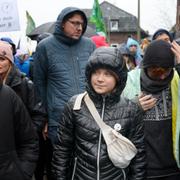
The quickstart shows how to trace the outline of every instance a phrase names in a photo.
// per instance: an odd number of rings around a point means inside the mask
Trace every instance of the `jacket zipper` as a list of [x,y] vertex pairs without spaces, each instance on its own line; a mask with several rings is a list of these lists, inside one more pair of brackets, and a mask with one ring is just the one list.
[[[102,133],[100,129],[99,141],[98,144],[98,148],[97,163],[97,180],[100,180],[100,168],[99,164],[100,158],[100,148],[102,136]],[[102,103],[103,107],[102,105],[102,110],[101,117],[103,121],[104,116],[105,102],[105,97],[103,97],[103,105]]]
[[100,155],[100,148],[101,140],[102,134],[101,136],[101,132],[100,130],[99,137],[98,148],[97,161],[97,180],[100,180],[100,169],[99,165]]
[[126,180],[126,174],[124,169],[121,169],[123,174],[123,179]]
[[74,178],[76,168],[77,162],[77,157],[75,157],[75,161],[73,169],[73,172],[71,180],[75,179]]

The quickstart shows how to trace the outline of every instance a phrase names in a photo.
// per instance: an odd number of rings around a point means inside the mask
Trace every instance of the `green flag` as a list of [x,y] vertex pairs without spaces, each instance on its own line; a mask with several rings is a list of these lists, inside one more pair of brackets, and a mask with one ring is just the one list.
[[97,35],[98,34],[99,34],[106,37],[106,28],[103,18],[102,13],[98,0],[94,0],[93,9],[92,8],[92,13],[89,20],[91,23],[95,24],[96,28]]
[[27,10],[26,12],[27,23],[26,30],[26,35],[29,34],[33,29],[34,31],[35,25],[35,23],[32,17],[31,16]]

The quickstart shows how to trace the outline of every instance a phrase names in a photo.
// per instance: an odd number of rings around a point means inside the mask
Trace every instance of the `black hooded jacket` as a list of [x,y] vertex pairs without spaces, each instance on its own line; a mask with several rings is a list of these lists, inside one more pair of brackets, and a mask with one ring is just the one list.
[[47,114],[43,105],[38,97],[35,92],[33,82],[26,77],[25,76],[24,74],[19,71],[15,65],[13,65],[8,75],[5,83],[12,88],[21,99],[25,105],[32,119],[35,126],[36,130],[41,132],[44,126],[45,122],[47,118]]
[[[81,101],[81,110],[74,111],[73,108],[75,102],[76,96],[72,97],[65,107],[63,113],[60,123],[58,135],[58,142],[55,147],[53,159],[53,172],[55,179],[60,180],[120,180],[128,179],[129,180],[145,180],[145,167],[146,163],[145,158],[145,151],[142,118],[142,112],[138,105],[126,99],[122,99],[120,95],[125,85],[127,76],[126,68],[121,56],[119,56],[116,48],[98,48],[92,55],[89,60],[86,69],[86,78],[87,84],[86,89],[90,97],[93,101],[100,115],[102,115],[104,122],[113,128],[117,124],[121,125],[120,133],[130,139],[134,144],[138,150],[136,157],[131,162],[127,169],[119,169],[113,165],[108,156],[105,142],[101,134],[100,129],[88,110],[83,100]],[[116,91],[106,96],[98,95],[92,88],[90,82],[90,78],[93,71],[99,68],[106,68],[112,70],[119,78],[116,89]],[[71,165],[71,155],[74,160],[73,168]],[[72,176],[68,177],[69,173]]]
[[12,89],[5,85],[0,85],[0,180],[9,180],[13,179],[18,180],[31,180],[34,170],[35,170],[36,162],[38,158],[38,145],[39,145],[37,136],[34,130],[32,122],[30,117],[24,105],[20,99],[15,93]]

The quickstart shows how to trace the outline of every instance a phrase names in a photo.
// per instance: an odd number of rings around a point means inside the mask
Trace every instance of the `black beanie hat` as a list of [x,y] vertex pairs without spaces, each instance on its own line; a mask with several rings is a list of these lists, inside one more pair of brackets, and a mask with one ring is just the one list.
[[173,40],[173,38],[170,32],[165,29],[159,29],[153,34],[152,39],[152,40],[156,40],[158,36],[162,34],[167,34],[165,35],[169,36],[171,43]]
[[169,68],[174,67],[175,64],[174,59],[174,54],[171,49],[171,45],[167,42],[162,40],[155,40],[148,46],[144,55],[142,63],[142,67],[145,68],[154,66],[165,67]]

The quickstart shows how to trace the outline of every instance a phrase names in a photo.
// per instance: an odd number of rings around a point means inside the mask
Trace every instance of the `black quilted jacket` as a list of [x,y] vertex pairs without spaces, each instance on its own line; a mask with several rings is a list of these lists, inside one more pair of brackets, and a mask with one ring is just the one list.
[[24,105],[20,99],[15,93],[12,89],[5,85],[1,86],[0,84],[0,180],[31,180],[38,158],[38,145],[39,147],[38,139],[33,127],[32,121]]
[[[114,166],[108,156],[105,142],[99,128],[86,106],[84,101],[82,99],[81,109],[76,111],[73,108],[76,97],[72,97],[65,107],[60,124],[58,134],[58,142],[55,147],[53,157],[53,163],[52,161],[53,169],[54,179],[61,180],[126,180],[145,180],[145,169],[146,161],[144,139],[143,131],[142,112],[138,105],[126,99],[121,99],[120,94],[126,81],[121,81],[121,86],[117,87],[117,91],[105,97],[96,94],[92,89],[89,82],[87,85],[87,90],[90,97],[93,100],[98,111],[103,118],[104,122],[114,128],[115,124],[120,124],[122,128],[118,131],[121,133],[132,141],[138,150],[137,154],[126,169],[121,169]],[[87,82],[89,79],[89,74],[96,65],[89,63],[86,69]],[[98,57],[96,64],[101,63],[101,65],[104,63],[109,63],[107,58],[107,62],[105,62],[105,58]],[[105,64],[106,66],[110,66],[113,71],[115,66],[119,65],[119,61],[118,60],[109,65]],[[116,72],[122,79],[126,78],[118,68]],[[102,53],[106,56],[106,53]]]
[[47,114],[46,111],[39,98],[36,94],[34,89],[34,85],[32,81],[26,77],[25,78],[24,74],[19,71],[15,65],[13,65],[8,75],[5,83],[12,88],[21,99],[26,107],[29,113],[37,131],[41,132],[44,126],[45,122],[47,118]]

